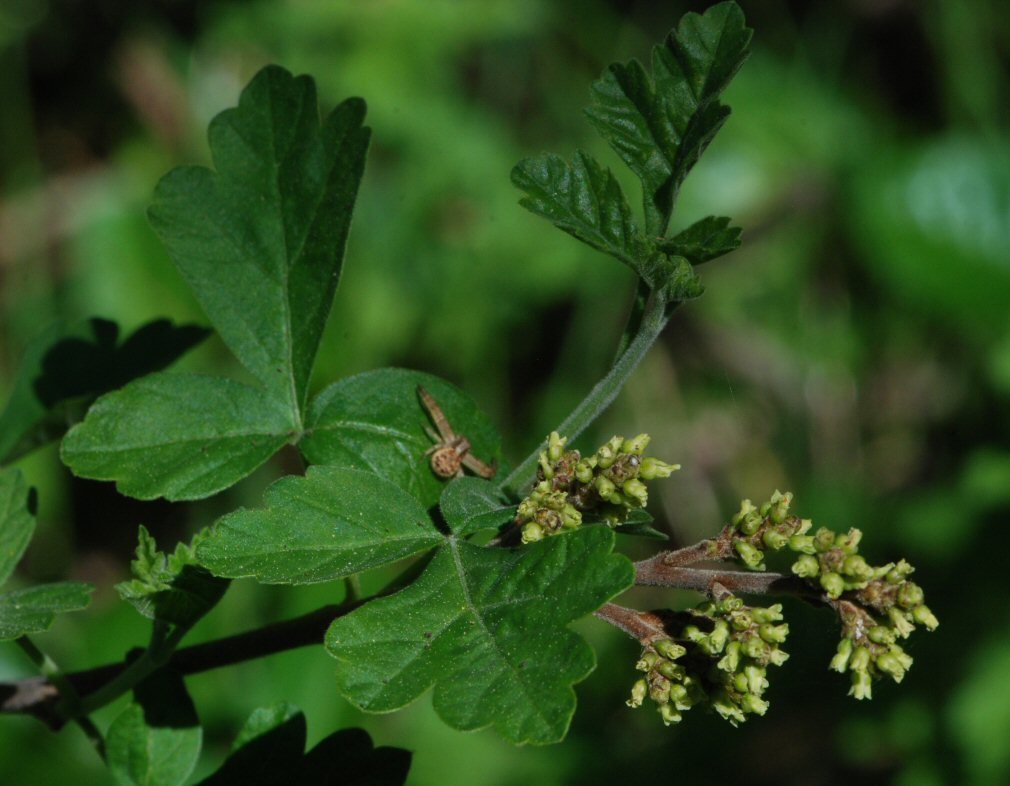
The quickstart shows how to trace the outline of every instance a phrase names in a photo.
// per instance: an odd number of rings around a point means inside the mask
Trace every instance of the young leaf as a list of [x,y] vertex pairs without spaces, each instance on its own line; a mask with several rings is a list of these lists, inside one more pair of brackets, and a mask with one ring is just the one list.
[[278,480],[265,491],[266,509],[237,511],[220,519],[197,546],[197,558],[216,575],[235,578],[252,576],[263,583],[302,584],[329,581],[395,561],[435,547],[445,542],[424,508],[414,498],[382,477],[345,467],[311,466],[304,477],[290,476]]
[[273,786],[291,783],[300,786],[401,786],[406,780],[411,757],[407,751],[388,747],[374,748],[367,733],[357,728],[339,731],[325,738],[308,753],[304,752],[307,733],[305,716],[290,704],[282,703],[271,707],[258,709],[252,713],[232,747],[232,753],[217,772],[202,782],[198,786]]
[[497,431],[471,398],[454,386],[432,375],[414,371],[391,368],[362,373],[342,380],[322,391],[312,402],[306,425],[306,435],[299,445],[307,461],[316,464],[335,464],[362,469],[388,479],[413,495],[425,509],[437,503],[445,482],[432,471],[426,451],[435,444],[425,429],[433,428],[431,420],[418,398],[417,387],[421,385],[428,390],[441,408],[454,431],[470,440],[472,454],[486,463],[497,462],[499,474],[507,475]]
[[307,76],[295,77],[280,67],[270,65],[259,72],[241,94],[238,107],[221,112],[210,124],[209,141],[216,171],[197,166],[178,167],[159,181],[148,217],[223,341],[272,396],[285,402],[297,423],[304,405],[309,377],[338,281],[353,208],[363,170],[370,131],[362,126],[366,104],[356,97],[339,104],[320,124],[314,80]]
[[716,258],[736,249],[740,246],[740,228],[730,226],[730,218],[709,216],[694,223],[672,238],[658,242],[659,247],[666,253],[686,258],[693,267]]
[[611,172],[586,153],[579,151],[569,164],[560,156],[549,154],[523,160],[513,168],[511,175],[513,184],[528,194],[519,201],[522,206],[591,246],[616,258],[636,271],[653,252],[648,243],[640,234],[619,184]]
[[182,786],[196,765],[202,743],[202,732],[194,706],[181,675],[163,668],[137,685],[134,691],[134,702],[125,708],[110,726],[106,741],[108,765],[116,781],[122,786]]
[[87,607],[90,601],[90,595],[94,588],[89,584],[78,582],[62,582],[36,586],[0,594],[0,641],[14,640],[23,635],[42,632],[50,627],[56,614],[79,610]]
[[16,469],[2,469],[0,473],[0,587],[4,584],[13,572],[28,546],[35,529],[35,509],[37,504],[34,490],[27,485],[20,470]]
[[491,481],[474,477],[464,477],[453,481],[444,487],[439,504],[443,516],[454,533],[460,538],[482,530],[500,527],[513,521],[516,515],[517,505],[511,504],[501,489]]
[[68,427],[95,397],[125,384],[131,380],[165,368],[208,335],[209,330],[193,325],[175,325],[167,320],[155,320],[139,328],[122,342],[117,344],[119,329],[115,322],[94,318],[78,324],[56,323],[29,344],[18,370],[11,396],[0,417],[0,464],[10,462],[46,443],[62,436]]
[[232,485],[267,460],[298,431],[284,402],[267,395],[263,390],[221,377],[165,372],[145,377],[100,398],[90,409],[85,420],[69,431],[61,446],[61,459],[79,476],[101,480],[116,480],[119,492],[140,499],[188,500],[206,497]]
[[595,609],[633,584],[634,572],[628,559],[611,553],[615,535],[605,527],[590,527],[516,549],[482,548],[450,536],[415,583],[392,596],[376,600],[333,622],[326,636],[326,648],[337,659],[339,690],[356,706],[375,713],[394,710],[408,704],[434,685],[434,708],[449,725],[466,731],[492,725],[513,743],[552,743],[564,738],[576,704],[572,685],[586,677],[595,664],[592,650],[579,636],[565,629],[567,624]]
[[180,543],[173,554],[167,555],[157,549],[156,543],[145,527],[140,525],[135,559],[131,564],[134,579],[115,585],[120,597],[129,602],[145,617],[188,628],[203,616],[220,600],[228,586],[228,581],[213,576],[196,561],[195,547],[206,534],[200,532],[190,545]]
[[664,233],[677,193],[686,175],[727,118],[730,110],[716,100],[747,57],[752,31],[745,26],[743,13],[735,3],[727,2],[710,7],[703,15],[685,14],[678,28],[670,33],[664,44],[653,49],[651,78],[639,61],[611,65],[593,88],[593,105],[586,111],[594,126],[643,183],[647,233],[654,236]]

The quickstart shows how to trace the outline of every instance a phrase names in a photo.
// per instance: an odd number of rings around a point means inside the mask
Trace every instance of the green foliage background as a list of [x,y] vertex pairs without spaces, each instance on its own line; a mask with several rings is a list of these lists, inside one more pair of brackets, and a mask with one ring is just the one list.
[[[638,648],[592,619],[579,625],[598,651],[599,667],[578,689],[580,705],[568,741],[552,748],[514,749],[489,730],[461,735],[437,721],[429,695],[396,715],[364,716],[337,695],[333,662],[321,646],[189,679],[209,750],[221,757],[250,710],[285,698],[306,711],[310,746],[337,727],[364,725],[377,743],[415,750],[412,784],[602,783],[648,777],[681,782],[995,784],[1010,779],[1010,615],[1006,601],[1004,521],[1010,507],[1010,117],[1010,23],[997,1],[898,3],[742,3],[755,34],[754,54],[726,95],[734,115],[685,186],[679,214],[685,223],[708,214],[731,215],[744,229],[744,248],[702,269],[708,292],[677,312],[666,334],[585,444],[615,432],[651,432],[655,453],[686,468],[656,489],[653,512],[677,542],[688,543],[715,532],[743,497],[764,498],[776,487],[794,490],[798,512],[836,529],[859,525],[874,559],[908,556],[943,626],[911,644],[916,665],[902,686],[881,685],[872,704],[845,698],[846,681],[825,671],[837,636],[833,620],[793,604],[789,663],[775,676],[770,714],[734,730],[715,717],[697,716],[672,729],[623,705]],[[25,344],[54,319],[105,315],[129,330],[156,316],[204,321],[143,215],[158,177],[178,162],[207,162],[203,128],[263,63],[315,75],[326,109],[352,94],[366,97],[374,136],[341,282],[312,385],[383,365],[405,365],[441,375],[465,388],[500,425],[514,460],[559,421],[609,363],[631,294],[631,274],[520,209],[508,170],[524,155],[583,147],[607,163],[616,161],[581,115],[591,82],[608,62],[640,55],[693,4],[506,0],[256,0],[252,3],[11,1],[0,7],[0,391],[5,398]],[[20,571],[23,582],[69,577],[100,585],[91,610],[59,619],[46,641],[62,662],[80,668],[119,658],[146,635],[145,622],[111,588],[126,576],[140,522],[165,546],[240,504],[257,504],[262,485],[283,472],[283,455],[223,496],[185,506],[122,500],[105,484],[71,480],[52,447],[20,463],[40,491],[39,532]],[[28,718],[0,718],[0,769],[6,783],[106,783],[108,778],[76,728],[54,736]],[[333,585],[290,589],[237,582],[190,640],[209,639],[340,599]],[[180,368],[243,376],[221,342],[213,338],[184,359]],[[15,647],[0,648],[0,679],[29,673]],[[98,716],[106,724],[122,703]]]

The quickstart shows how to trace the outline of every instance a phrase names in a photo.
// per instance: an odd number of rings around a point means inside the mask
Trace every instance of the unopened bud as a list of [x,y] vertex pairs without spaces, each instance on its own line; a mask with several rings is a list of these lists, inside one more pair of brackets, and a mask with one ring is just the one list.
[[640,707],[648,693],[648,686],[645,679],[639,679],[634,684],[631,690],[631,697],[626,701],[627,706],[634,708]]
[[928,607],[920,604],[912,610],[912,615],[915,622],[924,626],[930,631],[935,630],[939,624],[938,620]]
[[670,464],[653,457],[646,457],[642,459],[639,471],[639,476],[646,480],[650,480],[669,477],[672,473],[680,469],[682,465],[676,464]]
[[538,523],[531,521],[523,525],[521,539],[523,544],[527,544],[541,540],[544,536],[544,530]]
[[633,438],[624,440],[619,451],[626,454],[632,454],[642,456],[651,439],[648,434],[642,433]]

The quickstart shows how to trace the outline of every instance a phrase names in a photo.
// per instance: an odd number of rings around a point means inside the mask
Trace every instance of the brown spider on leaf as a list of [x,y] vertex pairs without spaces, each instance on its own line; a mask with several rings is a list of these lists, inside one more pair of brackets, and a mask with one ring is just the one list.
[[481,477],[489,479],[495,476],[497,470],[496,463],[486,464],[470,453],[471,444],[466,437],[455,433],[442,410],[427,390],[419,385],[417,391],[423,405],[437,429],[437,434],[427,426],[426,431],[436,443],[424,453],[431,456],[430,463],[433,471],[439,478],[463,477],[463,466]]

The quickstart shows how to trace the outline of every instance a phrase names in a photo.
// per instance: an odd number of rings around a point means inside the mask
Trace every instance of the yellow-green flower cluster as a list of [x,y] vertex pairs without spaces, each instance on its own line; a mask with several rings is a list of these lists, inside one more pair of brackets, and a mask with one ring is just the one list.
[[822,527],[810,535],[811,523],[788,514],[793,495],[776,491],[770,500],[758,509],[747,499],[731,522],[733,547],[743,563],[754,569],[763,569],[764,549],[778,550],[786,548],[798,555],[790,568],[794,574],[813,583],[822,590],[838,611],[842,621],[843,637],[829,668],[852,675],[850,694],[859,699],[870,698],[872,680],[886,675],[900,683],[913,660],[897,642],[909,636],[917,624],[934,631],[939,622],[925,603],[922,589],[907,578],[914,570],[905,560],[872,567],[858,551],[863,532],[854,528],[843,534]]
[[767,666],[783,664],[789,655],[779,647],[788,636],[788,625],[782,623],[781,604],[765,608],[745,606],[740,598],[728,595],[715,602],[705,602],[684,615],[684,623],[672,638],[655,641],[645,650],[636,667],[646,675],[633,686],[629,706],[639,707],[647,696],[655,702],[666,725],[679,722],[684,711],[700,703],[708,705],[734,726],[746,720],[748,715],[764,715],[769,705],[763,696],[768,685]]
[[899,684],[914,661],[897,641],[907,638],[919,624],[931,631],[938,627],[938,620],[924,603],[923,591],[918,585],[906,578],[914,569],[905,560],[875,569],[880,575],[852,594],[853,601],[841,600],[836,603],[842,622],[842,638],[829,668],[842,673],[849,672],[852,682],[849,694],[858,699],[871,698],[873,680],[887,675]]
[[566,450],[567,439],[552,431],[548,438],[546,450],[541,452],[536,482],[532,491],[519,505],[515,522],[521,527],[523,543],[528,543],[581,525],[583,511],[594,510],[605,520],[619,522],[628,510],[644,507],[649,499],[645,481],[668,476],[680,467],[643,455],[650,439],[648,435],[641,434],[631,439],[615,436],[597,450],[593,455],[583,458],[578,450]]

